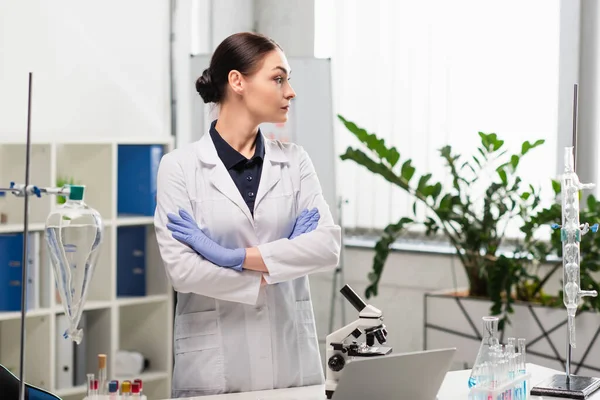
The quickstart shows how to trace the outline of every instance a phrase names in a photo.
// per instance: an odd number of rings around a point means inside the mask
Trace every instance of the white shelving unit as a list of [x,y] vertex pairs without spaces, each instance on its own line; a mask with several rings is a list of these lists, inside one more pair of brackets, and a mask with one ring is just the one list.
[[[158,249],[151,216],[119,216],[117,212],[118,146],[125,144],[163,145],[165,155],[173,146],[171,139],[146,141],[122,139],[106,140],[33,143],[31,150],[30,183],[41,186],[56,186],[57,178],[65,176],[74,178],[75,182],[86,186],[84,201],[100,213],[105,224],[104,240],[89,292],[84,311],[87,323],[82,344],[86,354],[87,372],[97,374],[97,354],[104,353],[108,356],[108,379],[132,379],[137,377],[119,377],[114,375],[116,351],[120,350],[139,351],[149,360],[149,368],[140,377],[144,382],[144,394],[150,399],[170,398],[172,363],[172,348],[173,292],[168,283]],[[56,295],[54,281],[44,237],[45,218],[58,205],[55,196],[30,197],[29,230],[41,232],[39,287],[40,308],[28,310],[26,315],[25,378],[26,382],[46,389],[66,400],[80,400],[85,396],[86,385],[56,389],[57,334],[56,318],[65,311]],[[117,234],[119,226],[147,226],[146,267],[146,297],[117,298]],[[19,375],[20,312],[0,312],[0,363]],[[17,143],[0,143],[0,187],[9,185],[10,181],[24,182],[26,145]],[[23,232],[23,199],[12,195],[6,195],[7,224],[0,225],[0,233]]]

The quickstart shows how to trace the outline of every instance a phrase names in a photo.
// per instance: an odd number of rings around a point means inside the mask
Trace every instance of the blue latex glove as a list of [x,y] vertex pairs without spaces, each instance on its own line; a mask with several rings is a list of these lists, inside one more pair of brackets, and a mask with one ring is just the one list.
[[310,210],[305,209],[298,217],[295,223],[294,228],[289,238],[290,240],[302,234],[307,233],[313,231],[317,227],[320,216],[319,212],[317,208],[314,208]]
[[233,269],[241,272],[246,255],[246,251],[244,248],[230,249],[221,246],[208,237],[199,227],[191,215],[181,208],[178,215],[168,213],[168,218],[171,223],[167,223],[167,228],[172,231],[173,238],[187,245],[211,262],[219,266]]

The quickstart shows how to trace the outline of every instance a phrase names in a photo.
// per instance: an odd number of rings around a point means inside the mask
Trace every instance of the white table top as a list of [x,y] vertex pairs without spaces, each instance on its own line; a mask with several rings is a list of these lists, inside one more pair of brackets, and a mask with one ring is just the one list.
[[[311,386],[285,389],[228,394],[187,398],[189,400],[295,400],[322,400],[326,399],[324,385]],[[469,391],[466,382],[468,381],[470,370],[448,372],[440,388],[438,395],[438,400],[467,400]],[[553,375],[562,372],[533,364],[528,364],[527,367],[532,376],[530,383],[531,387],[535,386]],[[530,396],[528,400],[542,400],[559,399],[553,396],[553,398],[536,396]],[[600,400],[600,390],[588,398],[588,400]]]

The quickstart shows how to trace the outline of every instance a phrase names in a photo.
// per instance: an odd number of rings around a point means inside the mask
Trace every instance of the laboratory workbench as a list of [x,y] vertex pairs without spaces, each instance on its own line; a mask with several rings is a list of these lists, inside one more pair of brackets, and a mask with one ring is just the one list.
[[[318,385],[305,387],[249,392],[187,398],[187,400],[300,400],[322,400],[326,399],[324,385]],[[467,382],[470,374],[470,370],[462,370],[448,372],[440,388],[438,395],[438,400],[468,400],[468,392]],[[532,388],[549,377],[553,375],[562,372],[533,364],[527,364],[528,371],[532,374],[530,383]],[[542,400],[559,399],[554,398],[534,396],[530,396],[528,400]],[[600,400],[600,389],[597,392],[588,398],[588,400]],[[400,392],[397,399],[402,399]]]

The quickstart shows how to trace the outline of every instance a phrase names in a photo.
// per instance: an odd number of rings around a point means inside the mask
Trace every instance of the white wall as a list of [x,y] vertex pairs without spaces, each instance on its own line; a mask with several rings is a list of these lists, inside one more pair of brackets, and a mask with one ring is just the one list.
[[40,0],[7,0],[0,3],[0,140],[24,141],[26,129],[28,73],[33,72],[32,136],[34,140],[46,140],[52,138],[125,136],[151,138],[163,137],[170,134],[169,53],[169,1],[120,0],[107,0],[100,2],[85,2],[74,0],[51,2]]
[[288,56],[307,57],[314,57],[314,37],[315,29],[314,0],[288,0],[284,1],[270,0],[256,0],[255,11],[257,31],[266,35],[272,38],[280,44]]

